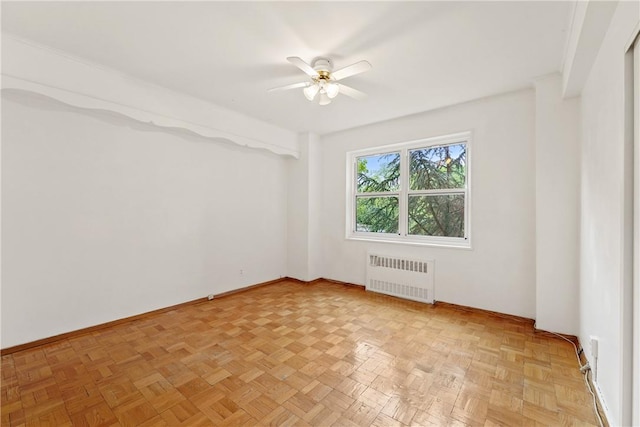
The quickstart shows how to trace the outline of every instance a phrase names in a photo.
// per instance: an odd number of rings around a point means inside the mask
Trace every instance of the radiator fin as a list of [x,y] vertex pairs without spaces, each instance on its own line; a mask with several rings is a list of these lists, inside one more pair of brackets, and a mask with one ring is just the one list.
[[376,255],[369,255],[369,265],[371,266],[389,268],[424,273],[428,273],[428,264],[434,261],[421,261],[401,259]]
[[433,303],[435,299],[434,292],[434,260],[417,260],[377,254],[368,254],[368,258],[366,274],[366,290],[422,302]]

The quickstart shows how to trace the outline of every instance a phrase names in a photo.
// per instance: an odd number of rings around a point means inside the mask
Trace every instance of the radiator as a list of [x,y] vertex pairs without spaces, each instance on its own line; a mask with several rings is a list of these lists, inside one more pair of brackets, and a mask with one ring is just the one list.
[[366,280],[365,286],[367,290],[416,301],[430,303],[434,303],[434,260],[420,260],[369,253],[367,257]]

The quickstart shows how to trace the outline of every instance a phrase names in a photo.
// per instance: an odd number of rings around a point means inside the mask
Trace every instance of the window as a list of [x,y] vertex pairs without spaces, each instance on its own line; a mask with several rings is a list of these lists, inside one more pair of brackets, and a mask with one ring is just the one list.
[[348,153],[347,238],[358,239],[460,247],[470,247],[469,218],[469,156],[470,132],[357,151]]

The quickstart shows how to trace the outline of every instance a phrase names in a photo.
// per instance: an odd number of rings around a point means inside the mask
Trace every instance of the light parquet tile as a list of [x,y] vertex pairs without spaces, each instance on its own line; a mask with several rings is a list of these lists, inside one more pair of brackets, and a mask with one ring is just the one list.
[[2,357],[1,426],[45,425],[102,426],[267,426],[400,426],[597,425],[593,409],[570,343],[534,331],[530,322],[444,304],[431,306],[365,292],[361,289],[322,281],[309,285],[285,281],[214,300],[182,307]]

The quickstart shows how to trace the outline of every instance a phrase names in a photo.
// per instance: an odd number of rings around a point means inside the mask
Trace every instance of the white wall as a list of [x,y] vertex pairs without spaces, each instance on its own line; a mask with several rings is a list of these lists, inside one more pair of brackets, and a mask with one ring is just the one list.
[[579,98],[562,99],[562,80],[560,74],[554,74],[536,81],[536,151],[535,155],[536,185],[536,325],[539,329],[576,335],[579,331],[578,321],[579,315],[579,201],[580,187]]
[[309,162],[309,134],[300,134],[298,138],[299,150],[299,159],[287,159],[288,166],[287,221],[287,276],[305,281],[309,280],[309,267],[308,263],[310,250],[309,243],[309,213],[308,192],[310,179],[308,170]]
[[320,159],[319,135],[310,133],[299,134],[299,159],[287,159],[288,166],[287,231],[288,250],[287,255],[287,268],[288,276],[305,281],[311,281],[322,277],[321,262],[321,244],[320,237],[322,233],[320,226],[320,196],[321,180],[319,163]]
[[[322,238],[324,231],[322,227],[322,190],[323,186],[322,165],[322,149],[320,137],[314,134],[309,135],[308,158],[308,177],[309,175],[307,194],[309,210],[308,225],[309,236],[308,243],[309,243],[308,274],[309,280],[313,280],[324,276],[324,271],[322,245]],[[294,248],[289,248],[289,250],[294,250]]]
[[312,133],[303,133],[298,136],[299,158],[286,160],[289,166],[287,205],[287,275],[299,280],[310,281],[323,277],[322,269],[321,234],[321,197],[322,179],[320,165],[320,137]]
[[[322,137],[322,164],[323,186],[322,190],[324,277],[364,285],[365,275],[365,255],[368,250],[435,260],[435,296],[437,300],[533,318],[535,314],[535,155],[534,147],[535,123],[534,93],[531,89],[488,98],[435,111],[392,120]],[[473,131],[471,159],[472,169],[471,183],[472,201],[471,224],[473,250],[451,249],[345,240],[346,151],[448,134],[468,130]]]
[[298,141],[300,150],[298,159],[288,159],[287,208],[287,276],[301,280],[307,280],[308,274],[309,245],[308,240],[308,221],[309,209],[307,193],[309,185],[308,166],[309,151],[308,146],[308,134],[299,134]]
[[44,97],[3,90],[2,103],[2,348],[62,333],[277,278],[286,275],[286,208],[287,168],[285,159],[267,151],[243,148],[229,142],[210,140],[186,132],[163,130],[110,113],[76,109]]
[[[581,175],[580,328],[580,339],[583,344],[588,343],[590,336],[596,336],[600,339],[598,361],[597,384],[606,406],[609,422],[613,425],[630,425],[631,399],[628,393],[631,379],[628,325],[622,320],[626,305],[630,303],[624,284],[624,208],[624,58],[625,48],[640,21],[640,2],[619,2],[609,28],[582,92],[581,101],[581,118],[582,150]],[[594,359],[587,347],[586,355],[593,365]]]

